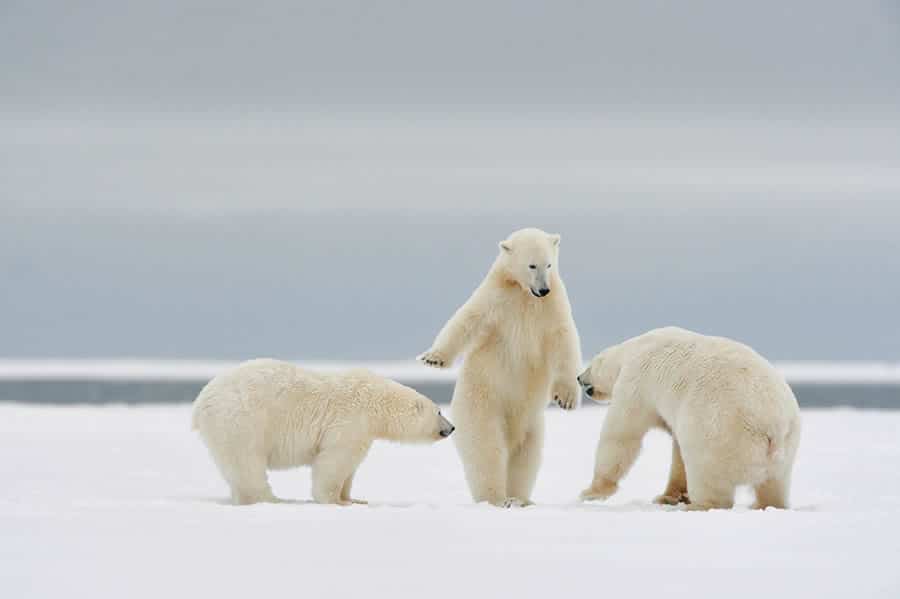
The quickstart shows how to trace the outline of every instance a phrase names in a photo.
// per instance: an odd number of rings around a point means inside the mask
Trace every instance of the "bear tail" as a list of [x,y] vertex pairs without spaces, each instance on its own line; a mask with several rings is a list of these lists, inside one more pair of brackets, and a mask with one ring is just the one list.
[[774,462],[782,462],[786,457],[786,450],[793,436],[797,434],[799,428],[795,419],[789,424],[786,431],[770,432],[766,434],[767,446],[767,458]]
[[768,443],[767,450],[767,457],[770,461],[779,462],[784,459],[784,443],[782,439],[777,439],[770,434],[769,433],[766,437]]

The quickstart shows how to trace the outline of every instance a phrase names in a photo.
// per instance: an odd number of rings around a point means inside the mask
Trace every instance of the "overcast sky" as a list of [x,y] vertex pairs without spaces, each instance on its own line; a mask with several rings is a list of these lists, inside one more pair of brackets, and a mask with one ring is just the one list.
[[734,110],[766,113],[779,110],[850,113],[860,106],[876,112],[894,111],[900,102],[900,6],[895,0],[762,0],[755,2],[640,0],[625,2],[459,0],[452,2],[305,0],[161,0],[153,2],[6,0],[0,6],[0,104],[17,109],[139,109],[164,111],[245,109],[352,108],[366,110],[465,108],[474,110],[525,107],[555,110],[639,110],[648,106],[664,112]]
[[404,359],[421,352],[490,266],[499,240],[517,227],[538,226],[562,234],[562,263],[586,355],[652,327],[675,324],[742,339],[774,359],[900,359],[900,111],[900,23],[896,1],[694,2],[234,2],[57,2],[5,0],[0,12],[0,357],[123,357]]

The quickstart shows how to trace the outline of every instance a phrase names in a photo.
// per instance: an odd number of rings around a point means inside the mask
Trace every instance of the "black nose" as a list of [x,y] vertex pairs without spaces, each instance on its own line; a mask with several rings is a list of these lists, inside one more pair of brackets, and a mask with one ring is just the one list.
[[442,429],[440,432],[440,436],[444,438],[448,437],[449,436],[454,432],[455,428],[456,427],[451,425],[449,429]]
[[589,397],[592,397],[594,392],[594,390],[593,386],[589,386],[585,388],[584,391]]
[[544,297],[550,293],[550,289],[546,288],[538,289],[538,293],[540,297]]

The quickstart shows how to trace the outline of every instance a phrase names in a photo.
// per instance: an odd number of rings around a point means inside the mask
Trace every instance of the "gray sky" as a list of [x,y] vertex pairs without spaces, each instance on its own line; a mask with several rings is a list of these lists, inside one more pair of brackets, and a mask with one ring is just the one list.
[[741,3],[714,0],[603,2],[518,0],[499,2],[464,0],[449,2],[293,0],[163,0],[154,2],[5,0],[0,8],[0,103],[16,110],[52,109],[185,111],[335,109],[382,110],[451,108],[469,110],[531,108],[546,110],[640,110],[648,106],[667,113],[720,111],[852,113],[859,106],[875,112],[894,111],[900,103],[900,9],[894,0],[765,0]]
[[900,24],[896,2],[632,2],[628,3],[336,2],[7,2],[0,11],[0,357],[139,357],[367,359],[409,358],[421,351],[483,276],[502,237],[518,227],[535,226],[563,234],[562,261],[586,355],[652,327],[675,324],[742,339],[774,359],[900,359],[897,307],[900,303]]
[[[0,356],[65,357],[118,356],[243,358],[262,355],[325,359],[401,359],[426,349],[437,330],[480,280],[495,254],[497,241],[515,228],[533,224],[563,234],[561,269],[567,282],[586,354],[652,327],[675,324],[745,340],[775,359],[900,359],[897,308],[900,303],[900,207],[895,193],[858,198],[843,193],[814,195],[755,191],[689,194],[667,192],[594,193],[555,184],[522,189],[512,186],[518,198],[492,202],[478,209],[412,210],[376,209],[252,209],[216,213],[110,210],[95,214],[72,206],[56,211],[20,209],[0,224],[0,271],[6,284],[0,319]],[[504,189],[475,186],[484,196]]]

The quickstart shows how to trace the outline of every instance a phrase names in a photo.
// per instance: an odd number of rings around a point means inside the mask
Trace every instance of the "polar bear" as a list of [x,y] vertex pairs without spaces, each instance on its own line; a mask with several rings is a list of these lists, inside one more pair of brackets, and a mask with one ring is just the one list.
[[363,369],[339,373],[320,373],[308,371],[286,362],[268,359],[251,360],[216,377],[203,388],[193,404],[193,428],[199,431],[222,475],[231,488],[232,499],[237,505],[276,500],[267,481],[267,470],[312,465],[312,497],[317,503],[346,505],[365,502],[351,499],[350,493],[354,474],[375,439],[411,442],[433,442],[450,435],[454,428],[433,402],[412,389]]
[[577,379],[587,395],[598,401],[611,400],[597,446],[593,482],[581,495],[583,500],[605,499],[616,492],[618,481],[625,476],[640,452],[642,438],[650,428],[660,427],[673,436],[672,460],[668,486],[654,502],[666,504],[689,503],[688,509],[732,508],[736,487],[747,484],[755,489],[757,508],[787,508],[792,468],[800,437],[799,405],[790,387],[774,367],[748,346],[726,338],[706,336],[676,327],[666,327],[637,336],[600,353]]
[[446,369],[463,353],[467,352],[453,395],[451,410],[459,429],[455,438],[473,500],[506,507],[528,505],[539,468],[543,444],[544,410],[551,399],[564,409],[575,408],[581,395],[575,378],[581,366],[580,344],[565,287],[559,273],[558,250],[561,237],[535,229],[524,229],[514,233],[499,244],[499,253],[486,277],[469,299],[444,326],[430,349],[417,358],[430,366]]

